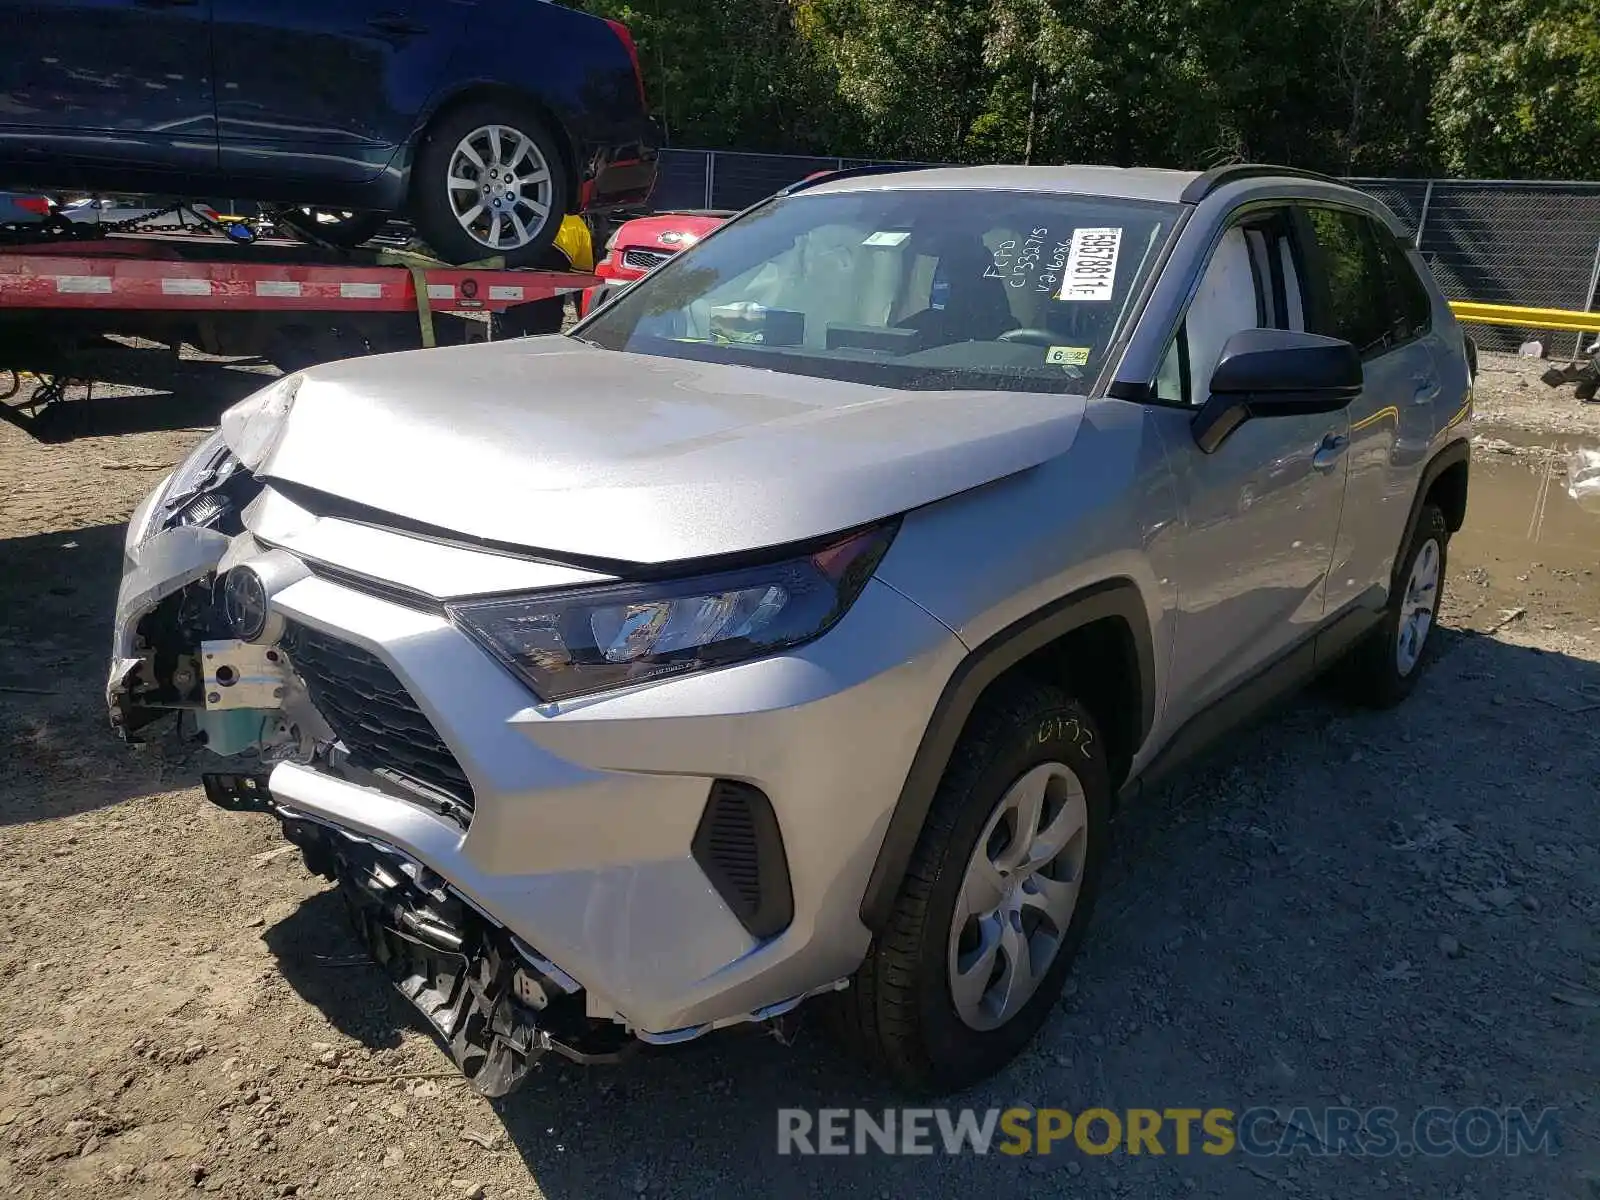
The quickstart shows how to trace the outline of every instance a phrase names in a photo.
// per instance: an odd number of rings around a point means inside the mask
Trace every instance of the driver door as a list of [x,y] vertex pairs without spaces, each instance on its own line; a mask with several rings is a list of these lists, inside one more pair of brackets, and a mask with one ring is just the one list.
[[1168,354],[1157,385],[1157,420],[1171,461],[1186,529],[1168,541],[1160,570],[1175,585],[1178,607],[1169,678],[1169,716],[1175,728],[1299,647],[1310,654],[1311,637],[1324,617],[1326,581],[1337,537],[1346,483],[1347,415],[1343,412],[1246,420],[1211,453],[1201,451],[1190,432],[1193,415],[1209,396],[1209,378],[1227,339],[1239,330],[1261,327],[1304,330],[1299,261],[1286,214],[1257,214],[1229,229],[1215,249]]

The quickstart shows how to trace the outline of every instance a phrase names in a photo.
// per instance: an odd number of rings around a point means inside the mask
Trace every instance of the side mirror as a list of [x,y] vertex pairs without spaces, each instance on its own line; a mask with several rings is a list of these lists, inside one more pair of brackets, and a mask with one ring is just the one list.
[[1192,433],[1200,450],[1212,454],[1239,425],[1250,419],[1314,414],[1341,410],[1360,394],[1363,384],[1363,370],[1359,354],[1349,342],[1314,334],[1278,329],[1246,329],[1235,334],[1226,342],[1212,375],[1210,395],[1193,419]]

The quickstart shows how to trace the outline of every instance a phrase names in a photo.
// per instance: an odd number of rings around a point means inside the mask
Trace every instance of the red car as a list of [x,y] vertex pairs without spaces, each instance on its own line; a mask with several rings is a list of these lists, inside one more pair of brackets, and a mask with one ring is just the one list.
[[603,258],[596,265],[594,274],[605,282],[582,293],[580,315],[586,315],[610,293],[641,277],[654,267],[706,236],[735,213],[728,210],[682,210],[633,219],[620,226],[607,242]]
[[54,210],[54,204],[48,199],[41,196],[0,191],[0,225],[11,224],[30,224],[48,219]]

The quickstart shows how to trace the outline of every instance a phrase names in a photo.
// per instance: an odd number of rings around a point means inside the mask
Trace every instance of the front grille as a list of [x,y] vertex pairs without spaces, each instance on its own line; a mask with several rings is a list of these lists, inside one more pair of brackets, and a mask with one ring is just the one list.
[[304,681],[312,701],[347,750],[351,765],[386,776],[398,776],[443,794],[469,810],[473,804],[472,788],[457,759],[399,680],[380,659],[361,648],[301,624],[291,623],[282,640],[293,667]]
[[638,248],[629,248],[624,251],[623,258],[623,265],[628,268],[646,271],[651,269],[670,258],[673,252]]

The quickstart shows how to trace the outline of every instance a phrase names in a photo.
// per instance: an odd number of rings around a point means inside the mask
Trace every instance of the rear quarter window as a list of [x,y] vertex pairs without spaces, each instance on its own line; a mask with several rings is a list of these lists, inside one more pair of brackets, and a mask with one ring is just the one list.
[[1308,208],[1307,217],[1317,248],[1325,287],[1324,302],[1314,316],[1312,331],[1348,341],[1365,355],[1382,350],[1389,341],[1391,322],[1387,269],[1367,217],[1351,211],[1325,208]]
[[1432,321],[1432,295],[1419,275],[1416,264],[1403,245],[1389,230],[1374,223],[1375,233],[1385,266],[1385,278],[1393,333],[1397,340],[1404,341],[1423,336],[1430,330]]
[[1324,294],[1312,331],[1347,340],[1369,357],[1427,334],[1432,324],[1432,299],[1404,246],[1384,224],[1369,216],[1349,210],[1311,207],[1305,210],[1324,278]]

